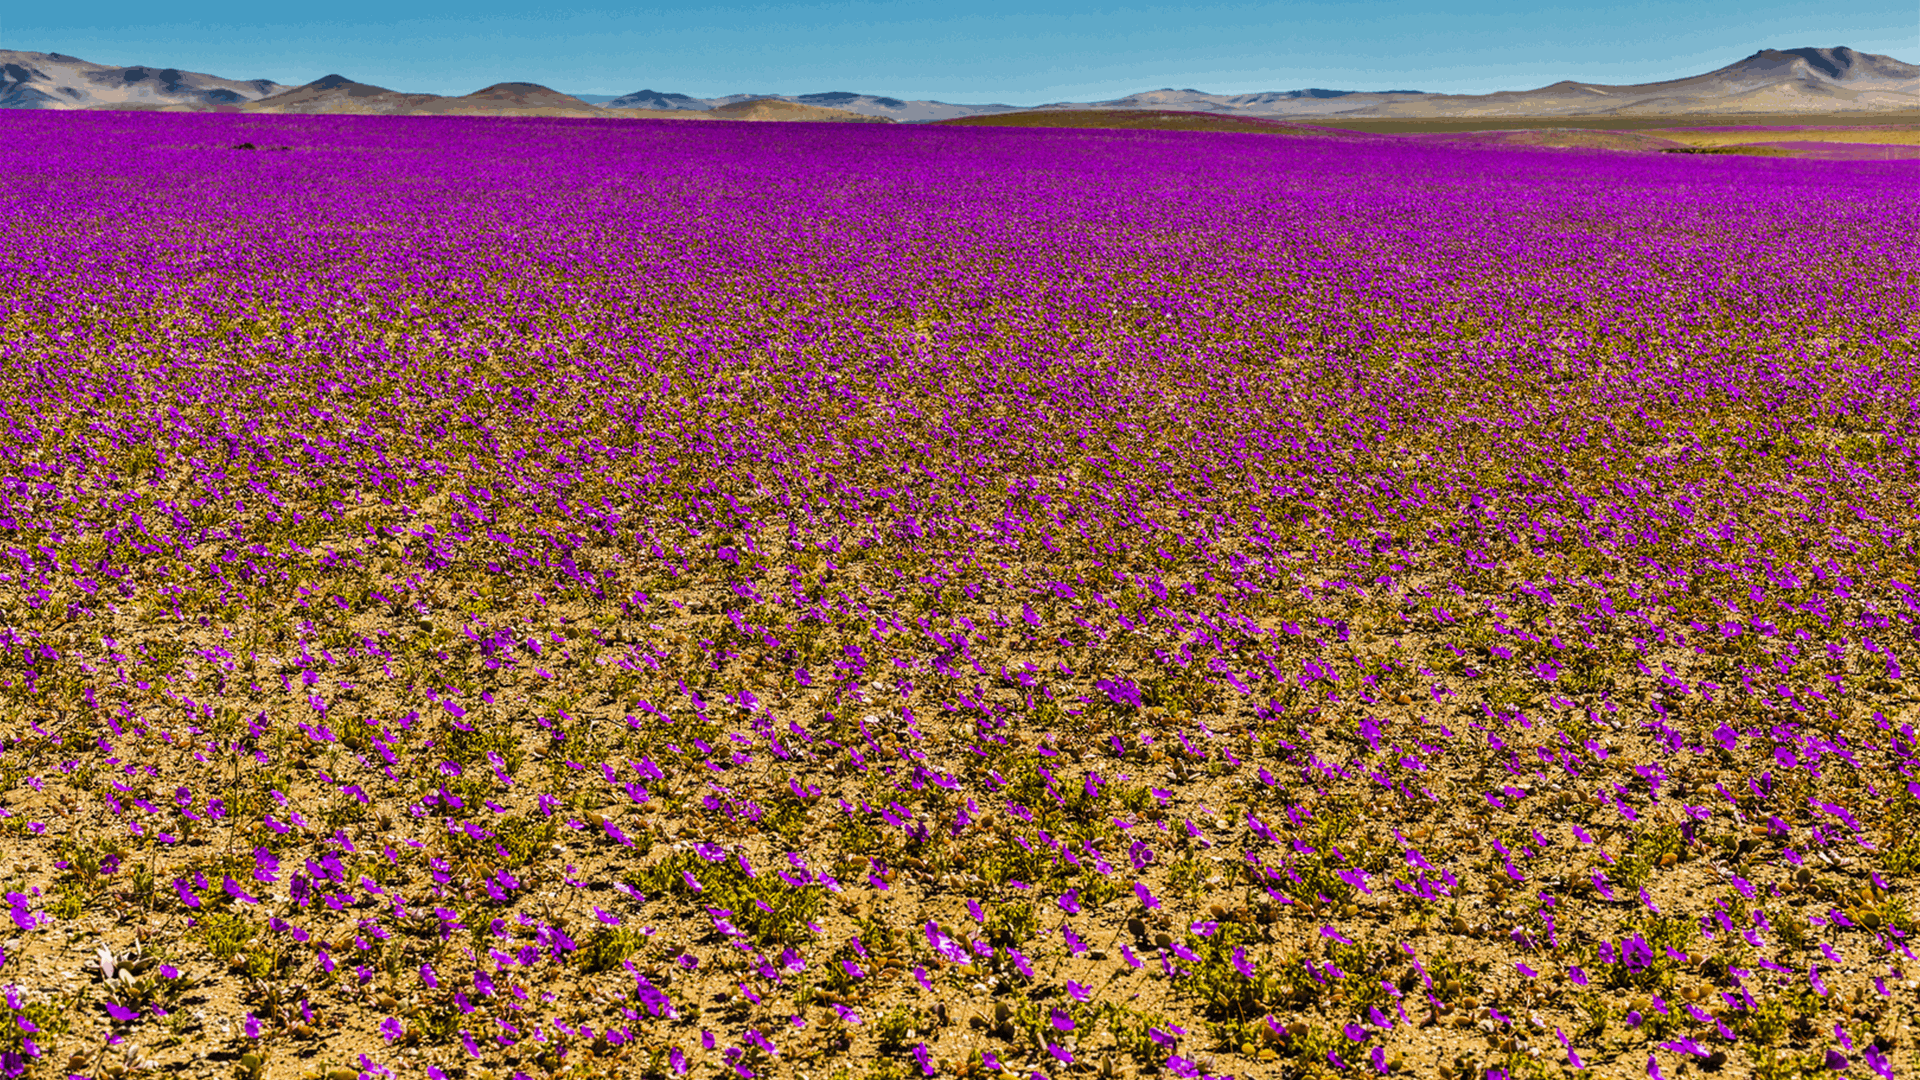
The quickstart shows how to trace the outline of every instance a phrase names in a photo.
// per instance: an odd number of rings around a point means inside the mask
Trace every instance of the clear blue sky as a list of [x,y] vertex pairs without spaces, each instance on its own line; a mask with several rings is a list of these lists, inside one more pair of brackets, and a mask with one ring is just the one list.
[[571,92],[619,94],[643,88],[707,95],[848,90],[910,98],[1018,104],[1107,98],[1168,85],[1231,93],[1309,87],[1477,92],[1534,87],[1566,78],[1623,84],[1699,73],[1766,47],[1847,45],[1920,63],[1920,14],[1912,0],[1808,3],[1759,0],[1601,4],[1527,0],[1301,0],[1285,3],[1067,4],[1038,0],[980,0],[942,4],[700,2],[622,8],[490,0],[327,0],[293,4],[228,1],[6,4],[0,0],[0,48],[62,52],[113,65],[141,63],[298,84],[332,72],[401,90],[459,94],[502,80],[533,81]]

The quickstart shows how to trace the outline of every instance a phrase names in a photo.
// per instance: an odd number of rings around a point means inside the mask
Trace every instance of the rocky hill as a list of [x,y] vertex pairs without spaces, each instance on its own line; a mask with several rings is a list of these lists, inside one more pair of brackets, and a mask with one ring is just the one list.
[[106,107],[173,106],[239,106],[289,89],[270,79],[235,80],[208,74],[142,65],[122,67],[94,63],[64,54],[0,50],[0,108],[61,110]]

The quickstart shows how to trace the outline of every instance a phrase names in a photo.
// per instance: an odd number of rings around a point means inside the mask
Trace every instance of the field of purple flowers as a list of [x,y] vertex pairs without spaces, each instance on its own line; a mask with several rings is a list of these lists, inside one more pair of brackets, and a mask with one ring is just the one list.
[[1914,726],[1920,472],[1920,168],[1193,133],[24,113],[0,118],[0,874],[12,921],[0,963],[0,1072],[41,1076],[758,1078],[1439,1077],[1898,1075],[1915,1067],[1920,787]]

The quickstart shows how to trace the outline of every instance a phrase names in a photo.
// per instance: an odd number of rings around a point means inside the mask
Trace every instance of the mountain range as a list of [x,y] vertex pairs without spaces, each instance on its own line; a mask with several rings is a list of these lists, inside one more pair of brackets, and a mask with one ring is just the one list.
[[468,95],[456,97],[400,92],[357,82],[336,74],[244,104],[244,111],[305,114],[446,115],[569,116],[605,116],[604,111],[570,96],[533,83],[497,83]]
[[293,89],[269,79],[234,80],[212,75],[144,66],[112,67],[57,53],[39,53],[0,50],[0,108],[33,109],[74,109],[90,107],[187,104],[208,106],[239,105]]
[[712,99],[645,89],[619,96],[566,94],[529,82],[500,83],[463,96],[404,93],[332,75],[295,88],[269,79],[238,80],[168,68],[108,66],[57,53],[0,51],[0,109],[114,109],[435,115],[496,115],[748,120],[810,120],[924,122],[1003,113],[1056,109],[1189,111],[1266,118],[1404,119],[1779,114],[1920,111],[1920,65],[1842,47],[1763,50],[1712,72],[1655,83],[1620,85],[1565,81],[1530,90],[1471,95],[1426,93],[1414,90],[1358,91],[1311,89],[1225,95],[1190,89],[1157,89],[1110,100],[1025,106],[913,100],[842,91],[798,95],[736,94]]

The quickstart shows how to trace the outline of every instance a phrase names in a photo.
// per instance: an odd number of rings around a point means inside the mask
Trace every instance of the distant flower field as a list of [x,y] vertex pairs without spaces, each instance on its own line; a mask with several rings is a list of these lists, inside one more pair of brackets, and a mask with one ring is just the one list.
[[871,1078],[1468,1077],[1911,1074],[1920,970],[1920,700],[1910,680],[1920,608],[1920,167],[1193,133],[97,114],[0,116],[0,874],[12,921],[0,967],[0,1072],[38,1076]]

